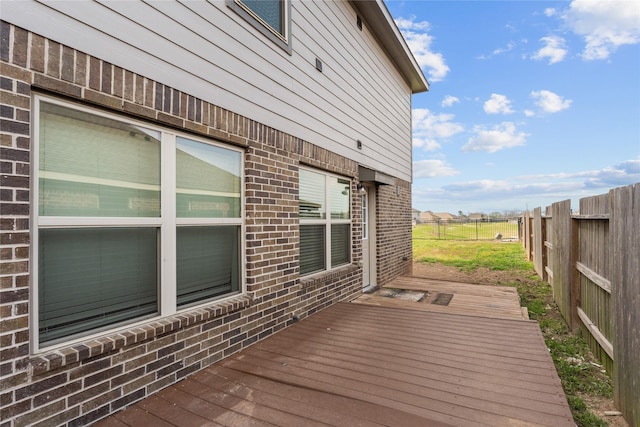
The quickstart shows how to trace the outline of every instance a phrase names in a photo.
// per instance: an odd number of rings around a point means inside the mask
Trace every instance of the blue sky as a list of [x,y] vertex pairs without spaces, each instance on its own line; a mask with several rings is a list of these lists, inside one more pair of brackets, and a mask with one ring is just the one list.
[[640,182],[640,2],[607,0],[539,1],[470,1],[384,0],[430,83],[430,91],[413,97],[413,159],[414,163],[413,206],[421,211],[448,212],[499,212],[547,206],[555,201],[572,199],[572,208],[578,209],[578,198],[605,193],[612,188]]

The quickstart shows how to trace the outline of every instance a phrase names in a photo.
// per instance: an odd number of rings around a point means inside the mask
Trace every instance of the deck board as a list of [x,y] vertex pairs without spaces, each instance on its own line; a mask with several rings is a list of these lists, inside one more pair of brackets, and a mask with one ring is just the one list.
[[357,303],[340,303],[321,311],[262,341],[217,363],[101,422],[98,426],[142,425],[136,422],[146,415],[173,425],[243,425],[444,426],[575,426],[552,361],[536,322],[532,321],[435,312]]
[[[486,286],[464,283],[405,276],[400,276],[379,290],[369,294],[364,294],[357,298],[354,302],[363,304],[410,309],[410,310],[481,316],[484,317],[527,320],[526,316],[521,308],[517,289],[513,287],[497,286]],[[425,292],[427,297],[422,301],[413,301],[400,298],[394,298],[383,296],[385,292],[392,289],[399,290]],[[453,296],[447,306],[432,303],[433,297],[439,294],[448,294]]]

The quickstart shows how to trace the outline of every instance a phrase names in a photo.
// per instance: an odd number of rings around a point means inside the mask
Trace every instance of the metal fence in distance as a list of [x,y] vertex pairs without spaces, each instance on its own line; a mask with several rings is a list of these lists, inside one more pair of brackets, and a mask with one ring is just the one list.
[[470,219],[457,219],[448,221],[442,220],[428,221],[415,224],[413,231],[413,239],[436,240],[506,240],[513,241],[518,240],[520,223],[518,219],[468,220]]

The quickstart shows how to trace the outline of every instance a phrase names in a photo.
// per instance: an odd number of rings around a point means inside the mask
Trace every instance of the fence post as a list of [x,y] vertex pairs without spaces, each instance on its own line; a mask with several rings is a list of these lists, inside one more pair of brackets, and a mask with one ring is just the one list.
[[527,255],[527,260],[532,261],[532,249],[531,245],[532,241],[531,237],[532,231],[532,224],[530,216],[530,211],[527,210],[525,214],[524,221],[524,242]]
[[541,261],[542,279],[548,282],[548,272],[547,274],[548,258],[547,249],[545,245],[547,238],[547,217],[542,217],[541,213],[541,230],[540,234],[541,256]]
[[572,291],[572,272],[571,259],[572,240],[571,233],[572,229],[571,220],[571,200],[565,200],[565,201],[553,203],[551,209],[553,221],[552,238],[552,243],[553,247],[552,254],[553,259],[552,266],[553,270],[552,272],[554,288],[554,297],[560,309],[562,315],[572,331],[576,326],[573,321],[571,289]]
[[616,407],[620,410],[630,426],[640,426],[640,368],[640,309],[640,229],[640,183],[611,190],[609,194],[610,206],[609,239],[610,247],[609,251],[614,338],[612,343],[614,356],[614,399]]
[[570,239],[570,273],[569,277],[571,290],[570,291],[570,300],[571,326],[574,333],[580,328],[581,322],[578,313],[578,309],[581,305],[581,291],[580,274],[577,268],[577,262],[580,258],[579,253],[579,220],[577,219],[571,218]]

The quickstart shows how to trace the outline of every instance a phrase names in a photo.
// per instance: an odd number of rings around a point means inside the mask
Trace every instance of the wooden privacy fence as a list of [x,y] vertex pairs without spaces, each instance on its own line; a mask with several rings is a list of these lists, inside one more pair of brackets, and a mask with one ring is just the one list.
[[570,200],[553,203],[542,212],[541,207],[526,213],[522,219],[521,238],[529,259],[533,261],[536,273],[552,286],[554,298],[563,317],[572,330],[580,330],[594,353],[601,361],[613,379],[615,403],[631,426],[640,426],[640,183],[614,189],[606,194],[580,199],[578,214],[572,214]]

